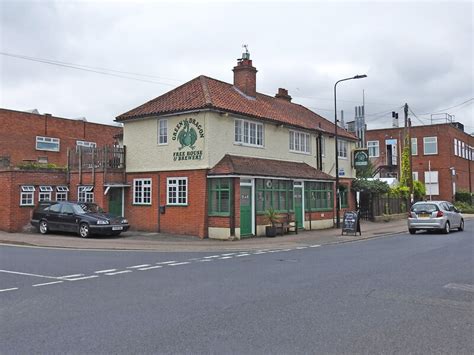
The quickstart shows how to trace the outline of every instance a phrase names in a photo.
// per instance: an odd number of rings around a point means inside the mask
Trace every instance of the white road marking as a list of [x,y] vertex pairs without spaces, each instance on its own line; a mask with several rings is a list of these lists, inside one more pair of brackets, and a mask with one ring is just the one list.
[[164,266],[158,265],[156,266],[152,266],[148,267],[140,268],[137,270],[143,271],[153,269],[161,268]]
[[150,266],[150,264],[141,264],[143,265],[139,265],[126,267],[128,269],[142,268]]
[[4,289],[0,290],[0,292],[4,292],[9,291],[18,290],[18,288],[11,288],[7,289]]
[[66,279],[68,281],[75,281],[89,279],[96,278],[100,276],[98,275],[90,275],[92,276],[87,276],[83,277]]
[[283,249],[280,251],[285,252],[291,251],[294,249],[289,248],[287,249]]
[[470,292],[474,292],[474,285],[466,284],[461,284],[451,283],[444,286],[442,287],[447,288],[448,288],[460,290]]
[[239,254],[235,256],[237,257],[249,256],[251,254],[247,253],[242,253],[244,254]]
[[237,254],[238,253],[228,253],[224,254],[221,254],[221,256],[229,256]]
[[322,245],[311,245],[308,247],[313,248],[319,247]]
[[107,270],[102,270],[93,272],[98,274],[102,273],[107,273],[116,271],[118,269],[109,269]]
[[252,253],[255,255],[264,254],[267,252],[258,251],[260,252],[258,252]]
[[181,263],[177,263],[167,264],[170,266],[175,266],[189,264],[189,262],[179,262]]
[[60,279],[64,279],[77,277],[84,276],[84,274],[72,274],[74,275],[69,275],[58,277]]
[[29,276],[39,277],[44,278],[55,279],[57,280],[61,278],[57,277],[49,276],[35,274],[19,272],[4,270],[0,270],[0,272],[15,274]]
[[227,256],[219,258],[219,260],[230,259],[234,257],[231,256]]
[[124,271],[120,271],[111,273],[107,273],[104,275],[111,276],[119,274],[128,273],[133,271],[131,270],[122,270]]
[[213,260],[214,259],[204,259],[200,260],[196,260],[199,262],[209,262]]
[[160,265],[165,264],[163,265],[169,264],[176,263],[176,261],[166,261],[162,262],[158,262],[155,264]]
[[282,250],[270,250],[266,252],[270,253],[280,252]]
[[294,248],[298,250],[309,248],[306,246],[303,246],[299,247]]
[[61,283],[65,282],[63,281],[52,281],[54,282],[43,283],[32,285],[33,287],[37,287],[49,285]]
[[221,256],[219,255],[211,255],[213,256],[208,256],[204,257],[204,259],[217,258]]

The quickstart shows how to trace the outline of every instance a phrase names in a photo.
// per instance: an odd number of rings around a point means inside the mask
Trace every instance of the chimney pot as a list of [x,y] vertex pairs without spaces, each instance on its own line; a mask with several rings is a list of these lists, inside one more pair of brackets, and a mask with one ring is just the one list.
[[283,88],[279,88],[278,91],[278,93],[274,96],[277,98],[285,100],[289,102],[291,102],[292,98],[288,93],[288,90]]

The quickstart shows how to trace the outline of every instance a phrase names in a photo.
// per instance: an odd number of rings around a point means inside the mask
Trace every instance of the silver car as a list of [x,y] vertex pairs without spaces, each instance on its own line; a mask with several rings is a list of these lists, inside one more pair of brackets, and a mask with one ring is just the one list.
[[410,234],[415,234],[417,230],[439,230],[446,234],[448,234],[452,229],[456,228],[461,232],[464,228],[464,220],[459,210],[457,210],[449,201],[420,201],[413,204],[410,210],[408,218],[408,228]]

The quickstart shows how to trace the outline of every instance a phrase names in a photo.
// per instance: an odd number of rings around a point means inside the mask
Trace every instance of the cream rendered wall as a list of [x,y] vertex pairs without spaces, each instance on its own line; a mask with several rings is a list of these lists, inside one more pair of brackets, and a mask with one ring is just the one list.
[[[304,162],[316,168],[316,134],[311,134],[310,146],[311,154],[289,152],[289,128],[269,123],[264,123],[264,147],[250,147],[234,143],[234,115],[209,112],[183,114],[160,118],[168,120],[168,145],[158,145],[158,117],[154,117],[136,121],[124,122],[124,144],[127,148],[127,172],[136,172],[203,169],[211,168],[215,165],[227,154],[300,162]],[[203,130],[204,138],[198,136],[194,150],[189,147],[185,147],[180,150],[181,145],[177,139],[173,140],[173,133],[181,121],[191,119],[200,124]],[[323,159],[323,171],[335,177],[335,158],[334,139],[325,136],[325,155]],[[343,168],[345,172],[344,177],[355,177],[355,171],[351,167],[351,152],[355,147],[355,143],[349,142],[347,159],[339,159],[339,168]],[[198,151],[202,151],[201,159],[193,160],[179,160],[175,154],[185,155],[194,154]],[[197,126],[190,124],[194,128],[197,132]]]
[[[168,170],[190,170],[208,168],[209,165],[206,154],[208,113],[199,113],[185,114],[166,117],[153,117],[135,121],[124,122],[124,143],[127,149],[126,158],[126,162],[127,172],[167,171]],[[204,138],[201,138],[196,125],[190,124],[197,132],[198,136],[194,149],[187,147],[180,149],[181,145],[177,139],[173,140],[173,133],[178,124],[184,120],[188,120],[193,119],[200,124],[203,129]],[[158,119],[168,119],[168,143],[164,145],[158,145]],[[186,156],[193,154],[202,150],[202,158],[195,160],[180,160],[174,154],[180,154]],[[183,129],[182,125],[179,130]]]

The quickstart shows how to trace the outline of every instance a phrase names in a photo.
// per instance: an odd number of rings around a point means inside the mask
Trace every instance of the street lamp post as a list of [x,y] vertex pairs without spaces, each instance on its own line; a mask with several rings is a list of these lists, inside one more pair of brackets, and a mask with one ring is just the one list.
[[364,74],[365,75],[356,75],[356,76],[339,80],[334,84],[334,96],[335,118],[334,122],[335,126],[335,163],[336,185],[336,197],[335,195],[336,203],[336,227],[339,228],[340,226],[340,215],[339,217],[340,212],[339,191],[339,175],[338,152],[338,128],[337,111],[336,88],[338,83],[343,81],[347,81],[349,80],[366,78],[368,76]]

